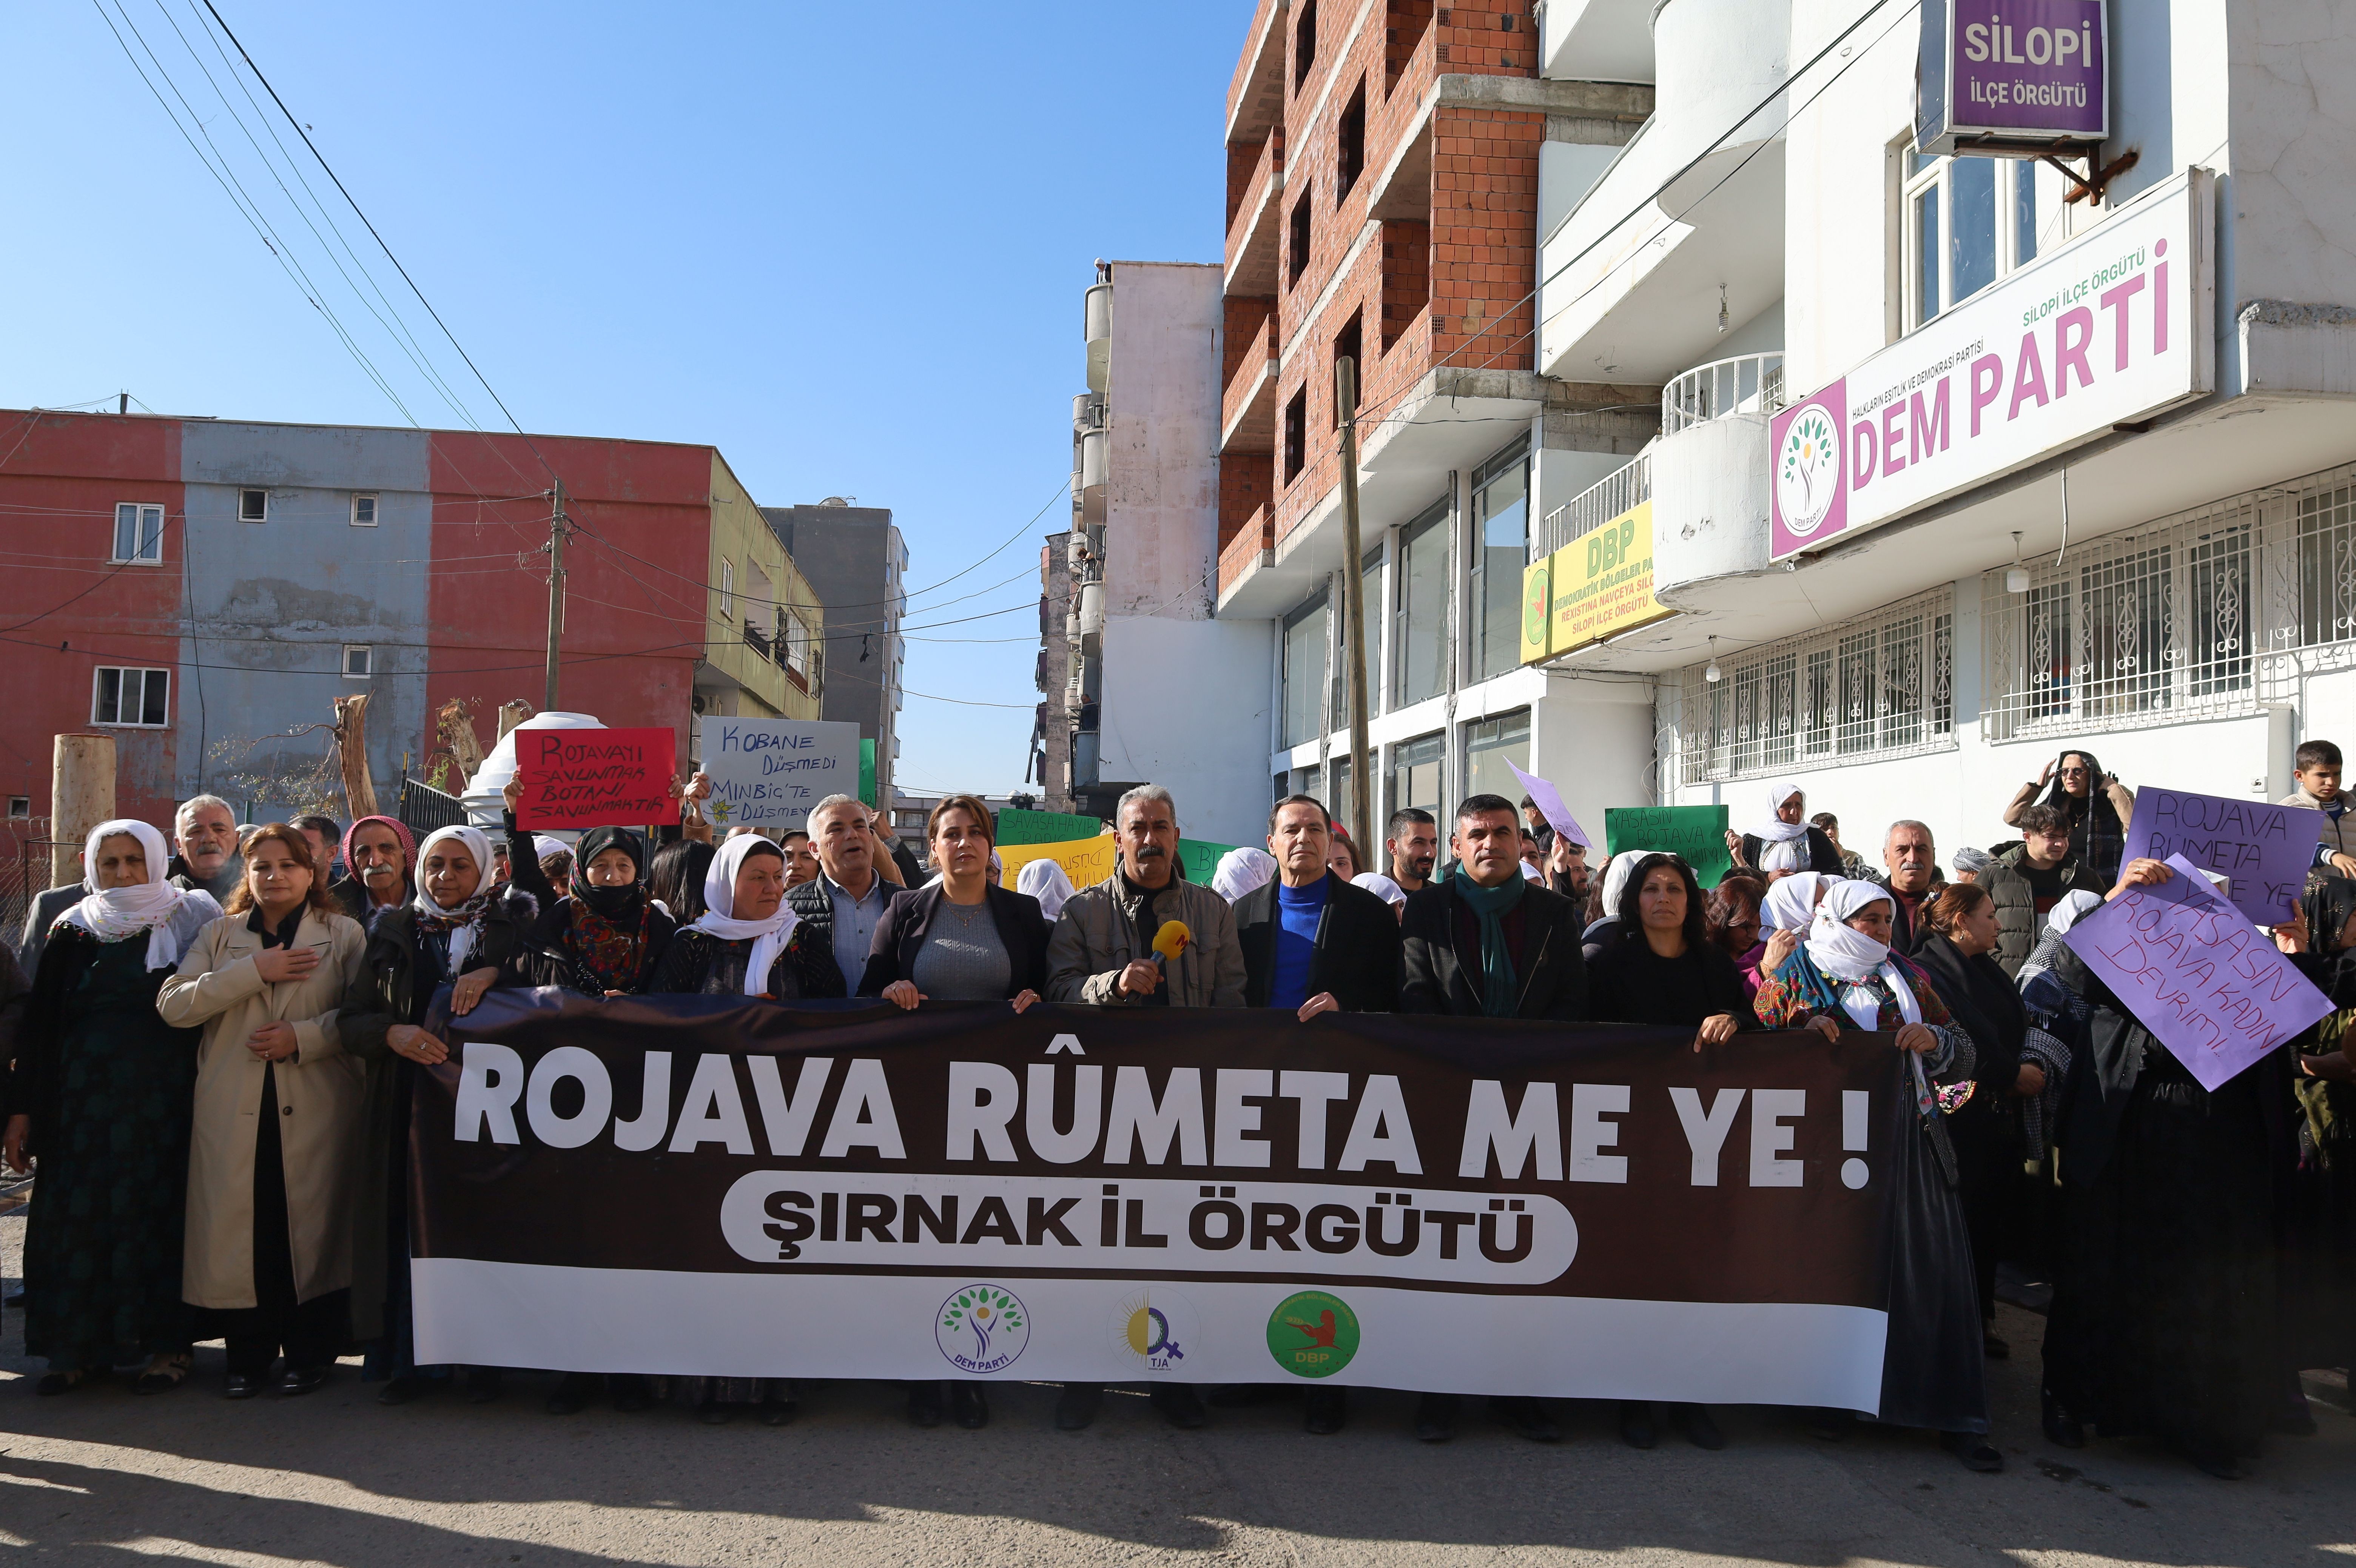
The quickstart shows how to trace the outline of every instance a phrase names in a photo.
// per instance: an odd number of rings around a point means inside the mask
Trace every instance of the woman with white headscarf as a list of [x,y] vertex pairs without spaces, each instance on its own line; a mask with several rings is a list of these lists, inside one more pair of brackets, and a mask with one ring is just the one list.
[[1353,885],[1365,890],[1383,899],[1391,909],[1396,918],[1402,918],[1408,896],[1393,879],[1380,872],[1363,872],[1352,880]]
[[1213,890],[1231,903],[1269,882],[1277,873],[1277,862],[1266,850],[1248,846],[1229,850],[1220,859],[1212,878]]
[[192,1325],[179,1288],[198,1030],[168,1027],[155,1011],[156,996],[200,931],[221,913],[209,893],[182,890],[165,880],[169,853],[161,832],[146,823],[116,818],[91,830],[83,853],[90,891],[50,926],[5,1091],[5,1163],[22,1175],[29,1154],[40,1159],[25,1241],[26,1352],[48,1363],[36,1392],[59,1395],[125,1363],[145,1362],[135,1385],[144,1393],[177,1387],[188,1367]]
[[[1912,1128],[1889,1154],[1889,1326],[1878,1418],[1887,1424],[1933,1428],[1966,1468],[1987,1473],[2002,1469],[2002,1453],[1989,1444],[1982,1339],[1967,1221],[1956,1183],[1959,1171],[1944,1117],[1961,1104],[1977,1059],[1970,1032],[1955,1023],[1926,973],[1889,946],[1895,916],[1892,894],[1876,883],[1846,880],[1834,883],[1816,908],[1805,941],[1769,975],[1753,1002],[1757,1017],[1772,1028],[1812,1027],[1836,1038],[1849,1028],[1888,1034],[1905,1058],[1897,1122],[1885,1125]],[[1848,1417],[1837,1412],[1819,1418],[1818,1431],[1828,1438],[1846,1435]]]
[[1053,859],[1043,857],[1026,862],[1017,874],[1017,891],[1036,900],[1045,919],[1051,923],[1058,917],[1066,901],[1073,895],[1074,889],[1067,873]]
[[[809,944],[796,937],[802,925],[785,899],[786,858],[778,844],[755,834],[728,838],[712,859],[702,882],[703,912],[680,930],[664,953],[648,989],[652,993],[759,997],[795,1001],[813,993],[805,984]],[[832,964],[830,948],[822,957]]]
[[1770,785],[1771,816],[1747,835],[1728,834],[1729,848],[1740,863],[1772,876],[1807,869],[1837,877],[1844,869],[1839,849],[1824,831],[1807,823],[1804,792],[1797,783],[1786,781]]
[[1759,946],[1738,962],[1753,1001],[1766,976],[1779,967],[1804,939],[1814,920],[1816,907],[1829,889],[1844,879],[1812,871],[1803,871],[1772,880],[1767,886],[1759,911],[1762,939]]
[[[356,1338],[370,1345],[364,1381],[389,1380],[377,1397],[384,1404],[405,1403],[448,1370],[415,1366],[410,1316],[406,1148],[414,1071],[448,1059],[447,1042],[423,1027],[441,987],[451,987],[450,1016],[464,1017],[494,987],[508,980],[539,911],[537,901],[520,889],[491,882],[492,845],[482,830],[462,825],[436,829],[418,847],[416,889],[410,902],[378,918],[337,1022],[343,1049],[368,1064],[361,1175],[356,1185],[352,1310]],[[467,1376],[470,1397],[479,1403],[498,1397],[498,1369],[476,1368]]]

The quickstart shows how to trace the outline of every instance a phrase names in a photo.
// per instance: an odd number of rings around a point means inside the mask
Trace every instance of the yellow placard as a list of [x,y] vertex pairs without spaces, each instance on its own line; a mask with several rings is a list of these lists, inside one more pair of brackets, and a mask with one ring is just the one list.
[[1001,846],[998,848],[1002,869],[1002,886],[1012,888],[1022,866],[1037,859],[1052,859],[1061,866],[1076,890],[1101,883],[1112,875],[1117,860],[1118,840],[1108,834],[1089,838],[1050,843]]
[[1549,657],[1665,618],[1676,613],[1654,599],[1654,538],[1649,500],[1555,551],[1548,562],[1551,598],[1547,652]]

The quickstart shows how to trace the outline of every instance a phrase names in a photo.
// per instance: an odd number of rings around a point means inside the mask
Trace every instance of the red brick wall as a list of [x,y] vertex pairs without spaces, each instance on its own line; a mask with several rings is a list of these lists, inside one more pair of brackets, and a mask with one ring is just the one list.
[[[1387,0],[1344,48],[1355,8],[1340,4],[1321,7],[1317,57],[1304,80],[1290,90],[1283,125],[1288,171],[1283,216],[1308,193],[1313,219],[1306,267],[1272,302],[1279,353],[1286,357],[1275,396],[1281,448],[1281,410],[1306,387],[1311,462],[1290,485],[1277,472],[1274,507],[1278,538],[1307,514],[1337,482],[1331,346],[1354,313],[1365,321],[1361,427],[1378,420],[1437,366],[1526,368],[1534,362],[1533,304],[1523,298],[1535,288],[1537,155],[1545,133],[1544,116],[1440,107],[1431,116],[1431,186],[1429,209],[1367,229],[1367,198],[1418,119],[1438,72],[1536,76],[1537,41],[1526,0],[1477,0],[1472,5],[1435,5],[1429,0]],[[1363,83],[1366,98],[1365,172],[1336,204],[1337,121]],[[1258,501],[1253,485],[1223,483],[1221,539],[1230,539]],[[1248,179],[1258,149],[1230,152],[1231,183]],[[1230,325],[1248,315],[1255,331],[1258,307],[1230,301]],[[1290,223],[1280,280],[1291,278]],[[1229,376],[1248,372],[1231,341]]]

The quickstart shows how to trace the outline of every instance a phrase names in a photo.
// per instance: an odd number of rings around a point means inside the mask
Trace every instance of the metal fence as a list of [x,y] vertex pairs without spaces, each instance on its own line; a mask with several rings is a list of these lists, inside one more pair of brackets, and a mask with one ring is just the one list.
[[1531,560],[1533,564],[1651,498],[1651,467],[1649,448],[1626,465],[1546,514],[1542,526],[1533,537]]
[[33,829],[43,837],[13,837],[14,852],[0,858],[0,935],[13,946],[16,944],[31,905],[39,893],[51,886],[51,870],[56,842],[46,837],[48,823],[40,820]]
[[467,822],[467,811],[459,799],[404,773],[399,784],[395,815],[420,837],[443,827],[462,826]]
[[2072,545],[2061,560],[2030,566],[2027,592],[2008,592],[2003,569],[1983,578],[1982,615],[1986,673],[1982,734],[1990,741],[2115,730],[2253,712],[2267,701],[2297,699],[2301,677],[2349,667],[2356,630],[2356,464],[2199,507],[2146,528]]
[[1772,413],[1784,408],[1783,355],[1778,352],[1734,357],[1696,368],[1673,379],[1663,388],[1661,435],[1667,436],[1703,422],[1738,412]]

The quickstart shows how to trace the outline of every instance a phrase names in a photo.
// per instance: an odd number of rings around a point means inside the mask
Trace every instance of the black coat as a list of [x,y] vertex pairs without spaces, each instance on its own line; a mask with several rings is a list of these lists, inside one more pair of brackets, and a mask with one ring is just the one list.
[[[1845,874],[1840,854],[1827,835],[1819,828],[1811,826],[1806,828],[1805,840],[1809,861],[1806,869],[1820,873],[1837,876]],[[1757,835],[1746,834],[1741,837],[1743,862],[1749,867],[1759,869],[1767,842]]]
[[[535,899],[540,910],[510,963],[510,972],[518,984],[532,987],[551,986],[579,991],[582,987],[571,944],[573,897],[558,894],[540,866],[532,837],[515,827],[512,812],[506,814],[506,835],[509,848],[510,884]],[[679,923],[661,908],[648,908],[645,921],[646,940],[640,951],[637,976],[629,991],[648,992]],[[585,869],[575,863],[575,881],[585,876]]]
[[[1387,901],[1335,876],[1319,919],[1309,976],[1308,996],[1331,993],[1345,1012],[1384,1012],[1398,1011],[1402,964],[1400,922]],[[1278,881],[1272,880],[1234,901],[1237,933],[1246,964],[1246,1006],[1268,1007],[1276,967]]]
[[1947,937],[1925,927],[1923,939],[1910,955],[1930,978],[1954,1021],[1966,1029],[1975,1041],[1974,1095],[1959,1115],[1967,1121],[1998,1115],[2010,1104],[2029,1019],[2016,984],[1991,955],[1966,955]]
[[[1409,897],[1401,924],[1402,975],[1398,1010],[1402,1013],[1483,1017],[1482,965],[1477,947],[1467,953],[1457,939],[1456,914],[1461,903],[1451,880],[1429,885]],[[1587,978],[1582,953],[1580,912],[1567,899],[1528,883],[1521,907],[1524,939],[1515,961],[1521,994],[1515,1018],[1583,1022],[1588,1017]]]
[[[947,891],[937,881],[913,891],[894,893],[877,927],[858,994],[862,997],[880,997],[885,987],[898,980],[912,977],[916,958]],[[1036,898],[1001,887],[985,885],[985,901],[1010,964],[1009,998],[1026,989],[1039,996],[1045,992],[1046,950],[1050,926]]]
[[823,876],[787,890],[786,901],[799,922],[787,955],[794,966],[798,997],[808,999],[842,998],[849,994],[834,955],[832,942],[833,912],[827,881]]
[[1708,944],[1688,944],[1687,952],[1676,958],[1660,958],[1641,934],[1604,944],[1589,963],[1590,1012],[1596,1021],[1676,1027],[1697,1027],[1712,1016],[1730,1015],[1741,1029],[1760,1027],[1733,961],[1720,949]]

